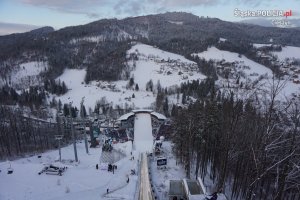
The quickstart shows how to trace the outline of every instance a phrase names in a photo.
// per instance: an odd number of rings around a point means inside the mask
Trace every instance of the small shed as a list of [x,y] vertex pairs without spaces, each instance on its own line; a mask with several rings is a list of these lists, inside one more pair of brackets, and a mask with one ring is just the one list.
[[184,188],[183,181],[181,180],[170,180],[169,185],[170,183],[169,188],[169,200],[185,200],[187,199],[186,194]]

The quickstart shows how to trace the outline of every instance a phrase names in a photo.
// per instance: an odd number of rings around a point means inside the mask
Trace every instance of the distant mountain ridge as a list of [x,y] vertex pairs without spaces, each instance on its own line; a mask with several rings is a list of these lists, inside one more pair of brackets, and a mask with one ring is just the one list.
[[[129,34],[132,39],[146,38],[150,40],[156,40],[160,41],[165,40],[170,40],[174,38],[197,39],[202,39],[206,37],[222,37],[230,39],[243,39],[255,42],[267,42],[272,37],[274,42],[283,43],[289,45],[300,46],[300,38],[298,30],[285,29],[274,27],[263,27],[251,24],[245,24],[223,21],[216,18],[212,18],[200,17],[189,13],[181,12],[168,12],[163,14],[151,15],[125,18],[120,20],[116,19],[104,19],[83,25],[66,27],[56,31],[51,27],[45,27],[25,33],[0,36],[0,42],[13,35],[16,37],[21,37],[25,34],[39,32],[43,31],[44,34],[54,39],[69,39],[78,37],[93,36],[101,34],[112,34],[112,37],[108,37],[109,41],[115,39],[116,33],[123,31]],[[183,22],[181,25],[171,22],[173,21]],[[143,34],[147,31],[148,35]],[[290,37],[292,34],[293,38]]]
[[268,43],[271,39],[276,44],[300,46],[300,29],[288,29],[272,27],[264,27],[256,25],[229,22],[214,18],[200,17],[189,13],[181,12],[168,12],[161,14],[133,17],[129,17],[124,19],[104,19],[83,25],[66,27],[56,31],[51,27],[45,27],[25,33],[15,34],[4,36],[0,36],[0,67],[4,68],[24,61],[47,60],[50,67],[47,75],[54,78],[61,74],[65,68],[87,68],[87,72],[86,81],[102,79],[111,80],[126,79],[128,75],[122,74],[125,68],[126,52],[132,45],[132,41],[140,42],[161,48],[161,49],[186,56],[189,56],[191,53],[204,51],[209,46],[217,44],[220,38],[225,38],[238,48],[244,48],[246,44],[255,43]]

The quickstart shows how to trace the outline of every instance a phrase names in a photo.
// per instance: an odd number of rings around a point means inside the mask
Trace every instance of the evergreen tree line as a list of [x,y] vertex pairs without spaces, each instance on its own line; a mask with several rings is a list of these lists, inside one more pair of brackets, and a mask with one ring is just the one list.
[[22,90],[20,94],[16,92],[16,90],[15,89],[8,86],[5,86],[1,88],[0,93],[0,104],[7,105],[14,105],[18,104],[22,106],[28,106],[31,108],[35,107],[38,108],[43,105],[45,104],[46,97],[45,90],[37,86],[33,86],[28,89],[30,90]]
[[[88,83],[93,80],[106,80],[110,81],[112,80],[127,79],[130,77],[122,77],[122,74],[126,68],[126,53],[130,48],[130,43],[126,42],[108,41],[110,42],[105,42],[98,44],[93,55],[92,55],[88,64],[87,73],[85,78],[85,82]],[[130,74],[129,72],[125,72],[126,75]]]
[[62,83],[60,80],[57,82],[53,79],[45,79],[44,82],[44,89],[49,92],[53,94],[60,95],[61,95],[65,94],[68,90],[66,85],[64,81]]
[[38,153],[43,152],[46,150],[53,149],[58,147],[58,143],[55,139],[55,135],[63,134],[64,135],[63,139],[60,144],[64,145],[69,144],[71,140],[71,136],[70,127],[70,123],[65,119],[58,118],[57,121],[60,123],[52,123],[30,117],[26,117],[23,112],[22,109],[10,108],[6,106],[0,106],[0,159],[8,159],[17,157],[24,156],[29,153]]
[[187,103],[186,102],[186,97],[189,96],[193,97],[197,99],[199,98],[203,98],[207,97],[210,93],[211,92],[215,93],[215,84],[213,79],[209,78],[206,79],[202,81],[198,80],[194,80],[186,82],[181,84],[180,88],[180,92],[183,94],[182,103],[183,104]]
[[207,61],[205,59],[201,58],[200,59],[197,55],[193,56],[189,55],[190,56],[186,56],[187,58],[197,63],[198,67],[200,72],[207,76],[209,78],[216,80],[218,80],[218,78],[216,70],[214,63],[215,62],[211,60]]
[[10,108],[6,106],[0,106],[0,159],[9,158],[20,156],[23,156],[27,153],[40,152],[56,147],[56,143],[54,137],[55,134],[57,134],[57,128],[56,124],[51,123],[47,123],[43,121],[38,121],[28,117],[25,117],[21,109]]
[[[274,199],[278,200],[285,199],[299,199],[300,173],[299,169],[300,163],[300,134],[299,130],[300,120],[300,107],[299,102],[290,102],[284,106],[281,106],[275,101],[278,90],[278,85],[272,89],[267,101],[247,99],[241,100],[236,98],[232,92],[229,96],[221,95],[217,98],[214,92],[209,92],[207,97],[199,97],[195,104],[190,104],[188,108],[184,108],[173,106],[172,112],[174,123],[174,128],[173,141],[175,145],[174,150],[178,160],[184,165],[187,177],[200,175],[203,177],[209,174],[215,185],[217,191],[222,190],[232,192],[226,194],[229,199]],[[263,105],[261,108],[256,108],[258,104]]]

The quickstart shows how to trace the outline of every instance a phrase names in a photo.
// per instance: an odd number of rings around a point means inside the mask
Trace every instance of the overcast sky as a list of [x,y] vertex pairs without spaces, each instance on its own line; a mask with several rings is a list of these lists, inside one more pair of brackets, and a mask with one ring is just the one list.
[[299,18],[300,10],[300,0],[210,0],[0,0],[0,34],[15,32],[21,32],[33,29],[40,26],[51,26],[57,29],[67,26],[83,24],[104,18],[122,18],[130,16],[134,16],[159,13],[163,13],[169,11],[183,11],[192,13],[199,16],[217,17],[223,20],[232,21],[240,21],[244,19],[234,16],[234,9],[237,8],[241,10],[250,10],[254,11],[263,9],[292,10],[293,16]]

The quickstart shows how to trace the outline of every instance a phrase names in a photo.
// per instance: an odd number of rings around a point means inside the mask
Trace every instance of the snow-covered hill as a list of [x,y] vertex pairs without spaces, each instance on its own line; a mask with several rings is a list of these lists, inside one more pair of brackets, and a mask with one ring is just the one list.
[[[238,56],[240,54],[227,51],[220,50],[215,47],[210,47],[212,48],[208,48],[208,50],[197,54],[199,57],[208,60],[212,59],[212,60],[228,62],[234,63],[237,68],[237,70],[245,72],[248,77],[252,77],[251,79],[255,79],[253,77],[257,76],[260,75],[268,75],[268,76],[272,75],[272,71],[268,68],[264,66],[249,59],[242,55]],[[258,75],[253,75],[256,74]]]
[[278,52],[273,52],[273,54],[278,56],[278,58],[280,61],[284,61],[287,58],[291,58],[300,59],[300,47],[286,46],[284,47],[282,47],[282,51]]
[[[182,83],[190,80],[205,79],[204,75],[198,72],[197,65],[193,62],[180,55],[167,52],[151,46],[143,44],[135,44],[127,53],[128,57],[129,58],[131,53],[137,56],[137,60],[129,59],[128,63],[128,64],[132,71],[130,76],[134,78],[134,83],[139,85],[139,91],[134,90],[136,87],[128,88],[128,81],[121,80],[112,82],[98,81],[93,81],[88,84],[84,84],[84,78],[86,73],[86,69],[66,69],[62,75],[56,79],[65,82],[69,90],[66,94],[55,98],[62,100],[63,103],[73,102],[73,105],[79,107],[82,98],[85,97],[85,106],[93,109],[96,101],[104,97],[106,98],[107,102],[116,105],[124,106],[126,105],[138,108],[149,108],[155,100],[156,96],[151,92],[146,90],[146,83],[150,80],[152,80],[155,88],[159,80],[161,87],[170,87],[176,85],[178,86]],[[131,98],[134,93],[135,98]]]
[[[196,55],[207,60],[213,60],[215,64],[218,74],[224,74],[225,70],[227,73],[228,79],[221,76],[219,76],[218,84],[222,87],[227,87],[236,88],[236,91],[243,92],[244,89],[251,90],[259,89],[264,92],[262,93],[269,92],[272,84],[273,73],[270,69],[260,64],[249,59],[243,55],[227,51],[220,50],[215,47],[211,47],[206,51],[199,53],[195,53],[192,55]],[[300,88],[299,84],[293,82],[293,79],[286,75],[285,79],[279,81],[285,84],[285,87],[282,89],[280,97],[285,99],[286,97],[295,96],[300,93]],[[296,56],[300,57],[297,53],[290,53],[293,52],[297,52],[300,48],[296,47],[283,47],[283,50],[280,52],[272,52],[282,61],[289,57],[291,58]],[[256,44],[257,47],[265,46],[265,44]],[[241,87],[241,82],[244,84]]]
[[30,86],[39,85],[42,81],[41,77],[39,76],[41,72],[45,72],[47,70],[48,66],[47,62],[43,62],[33,61],[31,62],[22,63],[20,64],[12,67],[6,81],[3,79],[0,79],[0,85],[5,84],[5,82],[8,81],[9,85],[17,89],[26,89]]
[[[136,67],[132,73],[136,83],[138,83],[140,87],[145,89],[146,84],[151,78],[155,85],[159,80],[162,87],[169,87],[175,85],[181,85],[179,84],[188,80],[194,80],[207,78],[203,74],[199,73],[196,63],[189,60],[180,55],[164,51],[149,45],[141,44],[135,44],[128,52],[128,54],[134,54],[138,56],[138,60],[136,62]],[[128,62],[132,67],[134,61]]]

